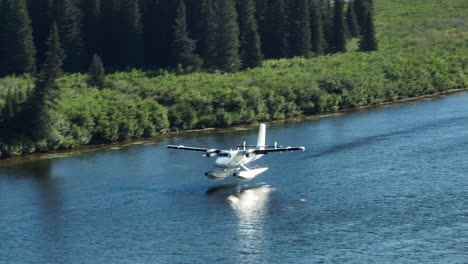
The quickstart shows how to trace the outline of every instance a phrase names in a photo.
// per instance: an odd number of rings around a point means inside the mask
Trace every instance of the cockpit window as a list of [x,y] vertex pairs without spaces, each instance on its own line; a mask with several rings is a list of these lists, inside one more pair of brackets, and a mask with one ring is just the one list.
[[219,156],[222,157],[229,157],[230,159],[231,155],[227,153],[220,153]]

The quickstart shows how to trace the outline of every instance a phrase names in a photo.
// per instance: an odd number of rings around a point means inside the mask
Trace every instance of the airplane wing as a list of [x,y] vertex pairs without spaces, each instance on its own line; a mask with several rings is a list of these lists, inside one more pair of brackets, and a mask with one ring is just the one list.
[[218,154],[222,151],[218,149],[215,149],[202,148],[192,147],[186,147],[182,145],[168,145],[167,148],[176,149],[187,150],[192,151],[196,151],[205,152],[210,155],[214,154]]
[[280,148],[262,149],[257,149],[252,152],[252,153],[257,154],[267,154],[273,152],[280,152],[297,151],[305,151],[305,147],[284,147]]

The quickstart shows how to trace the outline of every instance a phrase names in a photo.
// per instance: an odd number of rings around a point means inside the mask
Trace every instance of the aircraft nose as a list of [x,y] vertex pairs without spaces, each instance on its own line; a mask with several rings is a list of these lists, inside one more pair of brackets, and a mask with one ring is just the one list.
[[226,167],[226,163],[224,158],[219,158],[215,160],[214,165],[216,167],[224,168]]

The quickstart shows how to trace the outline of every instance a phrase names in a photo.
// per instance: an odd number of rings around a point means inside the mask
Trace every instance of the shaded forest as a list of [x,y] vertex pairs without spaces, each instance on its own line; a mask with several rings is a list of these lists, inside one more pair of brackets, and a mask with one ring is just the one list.
[[291,58],[297,56],[309,57],[346,51],[346,41],[352,38],[361,37],[361,50],[368,51],[377,49],[376,43],[371,0],[336,1],[320,0],[0,0],[0,76],[25,73],[34,74],[46,60],[47,43],[52,25],[57,24],[60,45],[64,51],[63,68],[65,72],[86,72],[94,55],[99,57],[107,71],[112,72],[133,69],[175,69],[187,72],[202,70],[217,70],[232,72],[261,65],[263,59]]

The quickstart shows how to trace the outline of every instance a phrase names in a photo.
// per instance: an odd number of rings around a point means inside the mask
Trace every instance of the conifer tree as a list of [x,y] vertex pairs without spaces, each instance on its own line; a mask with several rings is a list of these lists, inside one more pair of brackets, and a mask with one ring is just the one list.
[[101,18],[101,0],[83,0],[83,36],[87,58],[91,58],[94,54],[101,54],[102,51],[101,46],[101,25],[102,27]]
[[361,29],[363,27],[365,19],[369,10],[369,5],[367,0],[354,0],[353,6],[354,6],[356,16],[359,28]]
[[238,0],[238,16],[240,35],[240,57],[242,64],[242,68],[253,68],[258,66],[261,64],[262,60],[261,46],[257,23],[255,17],[255,6],[253,0]]
[[310,5],[311,5],[310,9],[311,23],[311,46],[312,52],[316,54],[316,55],[320,55],[323,54],[325,42],[324,44],[324,35],[322,23],[321,12],[318,0],[311,0]]
[[216,68],[216,58],[217,54],[216,39],[216,34],[218,30],[218,26],[216,23],[214,9],[214,4],[213,0],[201,0],[201,16],[203,20],[203,27],[204,37],[200,40],[201,45],[200,49],[202,52],[206,68]]
[[289,12],[290,12],[288,25],[289,31],[289,39],[288,43],[289,51],[289,56],[309,56],[311,51],[311,40],[310,17],[310,11],[308,3],[308,0],[296,0],[289,2]]
[[362,28],[361,29],[361,38],[359,44],[360,50],[363,51],[374,51],[378,49],[377,41],[375,35],[375,29],[372,8],[367,15]]
[[327,0],[320,0],[321,15],[323,31],[325,43],[324,48],[325,52],[330,52],[331,48],[330,44],[332,40],[333,24],[333,12],[331,4],[331,1]]
[[81,32],[82,22],[82,14],[80,9],[75,4],[73,0],[55,0],[55,11],[56,9],[55,17],[61,38],[61,42],[66,55],[67,55],[64,64],[64,70],[68,72],[79,72],[84,70],[84,61],[85,55],[84,48],[84,44]]
[[350,38],[354,38],[359,36],[359,26],[357,22],[354,5],[354,0],[352,0],[348,2],[348,6],[347,6],[345,18],[347,27],[347,31],[349,35]]
[[88,79],[87,81],[90,86],[95,86],[99,88],[102,88],[104,84],[105,76],[105,72],[104,67],[102,61],[98,55],[94,54],[92,61],[89,67],[88,74]]
[[31,21],[29,17],[25,0],[3,0],[0,4],[2,4],[0,22],[0,75],[18,74],[27,73],[34,73],[36,70],[36,51],[33,40]]
[[50,118],[50,110],[54,109],[57,101],[60,95],[58,86],[56,80],[62,76],[63,72],[62,68],[65,57],[64,51],[60,43],[60,38],[55,21],[51,26],[49,37],[47,44],[47,50],[45,54],[45,60],[36,79],[35,88],[34,92],[27,102],[25,110],[16,122],[22,124],[22,132],[32,138],[36,139],[47,138],[51,130],[52,126]]
[[119,55],[120,61],[120,67],[141,67],[143,64],[143,29],[141,21],[141,16],[139,4],[139,0],[127,0],[122,2],[121,13],[121,21],[120,25],[121,29],[120,46],[120,51]]
[[372,51],[378,49],[377,41],[375,35],[374,15],[373,4],[373,0],[355,0],[355,11],[357,18],[359,26],[360,32],[360,38],[359,45],[361,51]]
[[335,0],[334,4],[333,21],[333,28],[332,37],[330,45],[332,52],[346,52],[346,30],[344,18],[344,0]]
[[263,46],[262,50],[266,58],[283,58],[287,56],[288,52],[288,43],[287,24],[288,22],[286,8],[284,0],[271,0],[270,6],[265,13],[265,22],[263,32],[263,37],[261,41]]
[[195,53],[196,46],[196,42],[189,38],[187,30],[186,17],[186,8],[184,0],[179,0],[179,5],[174,25],[173,52],[174,66],[180,66],[187,70],[192,71],[200,69],[202,65],[202,61],[200,57]]
[[118,56],[120,56],[119,44],[121,39],[120,32],[120,0],[101,0],[101,26],[102,32],[101,37],[102,56],[101,58],[108,69],[116,69],[119,62]]
[[46,44],[48,39],[50,28],[51,22],[53,21],[54,11],[54,0],[28,0],[28,8],[32,23],[33,33],[33,37],[37,52],[37,61],[36,65],[41,65],[44,61],[45,54],[46,50]]
[[33,96],[37,103],[49,104],[54,102],[58,95],[58,87],[56,83],[57,79],[63,76],[63,70],[62,68],[66,57],[65,52],[61,44],[57,24],[53,23],[51,26],[49,37],[47,44],[47,48],[45,60],[41,68],[35,84],[35,90]]
[[173,28],[178,1],[170,0],[142,0],[142,20],[144,27],[144,54],[146,66],[152,68],[172,66],[173,60],[171,62],[173,38],[174,35]]
[[237,20],[237,14],[233,0],[216,0],[214,3],[214,16],[215,30],[214,39],[215,37],[214,45],[215,49],[214,60],[212,63],[215,68],[227,72],[234,72],[239,70],[241,65],[239,55],[239,26]]

